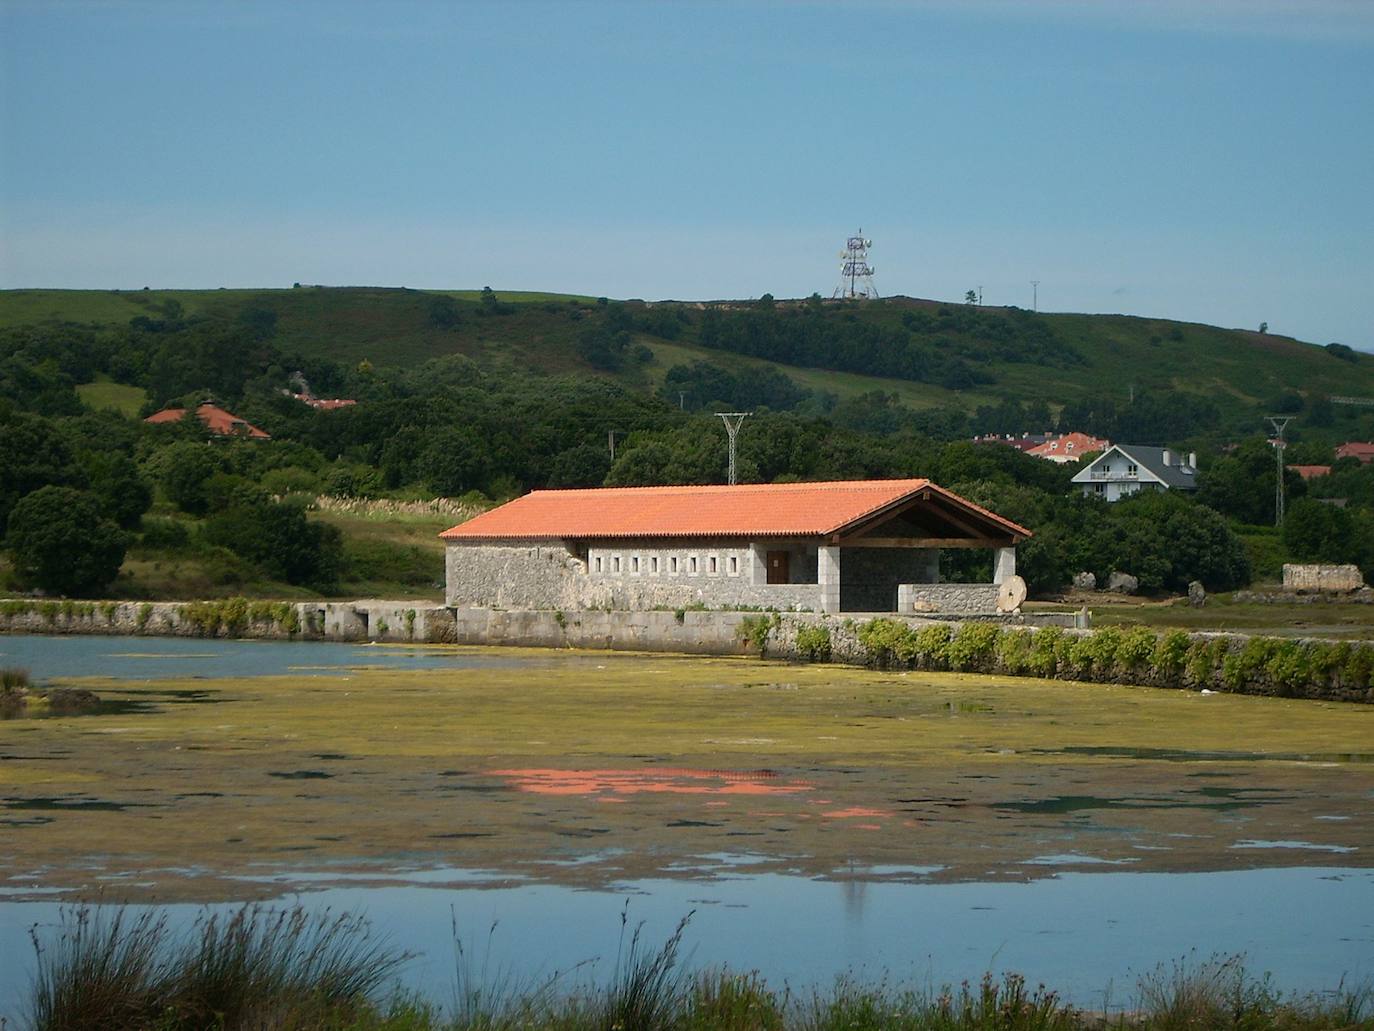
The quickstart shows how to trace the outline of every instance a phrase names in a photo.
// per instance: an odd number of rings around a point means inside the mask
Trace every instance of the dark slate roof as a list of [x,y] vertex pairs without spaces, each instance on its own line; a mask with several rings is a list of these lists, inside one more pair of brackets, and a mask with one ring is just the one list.
[[[1118,444],[1114,447],[1132,460],[1142,469],[1156,476],[1168,487],[1188,489],[1196,488],[1197,484],[1196,470],[1189,472],[1179,465],[1166,465],[1163,456],[1165,448]],[[1173,450],[1173,457],[1180,462],[1186,460],[1188,453]]]

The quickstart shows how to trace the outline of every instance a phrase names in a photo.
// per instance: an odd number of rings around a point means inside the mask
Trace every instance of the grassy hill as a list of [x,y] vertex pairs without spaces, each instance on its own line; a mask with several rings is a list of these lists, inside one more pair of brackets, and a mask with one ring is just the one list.
[[[502,293],[497,304],[483,305],[479,291],[306,287],[292,289],[139,291],[0,290],[0,328],[69,322],[97,326],[121,326],[138,317],[161,318],[169,311],[234,319],[257,313],[275,319],[275,344],[287,353],[351,364],[366,360],[378,367],[409,365],[456,352],[483,363],[507,361],[544,371],[606,374],[646,391],[658,387],[670,367],[702,359],[737,370],[773,366],[804,387],[846,397],[876,389],[893,394],[913,409],[947,405],[969,410],[1006,398],[1047,401],[1053,408],[1084,398],[1126,400],[1132,391],[1173,390],[1206,396],[1231,416],[1257,415],[1286,390],[1310,399],[1333,394],[1374,397],[1374,355],[1347,352],[1343,358],[1326,348],[1282,336],[1165,320],[1113,315],[1039,314],[899,298],[869,303],[831,314],[877,333],[902,334],[916,312],[935,318],[974,312],[983,322],[971,332],[932,330],[934,344],[975,369],[981,381],[955,388],[933,382],[812,368],[796,362],[755,358],[701,346],[704,305],[688,303],[672,340],[637,328],[632,338],[653,356],[613,373],[594,371],[578,351],[578,336],[605,311],[593,298],[543,293]],[[1072,361],[1018,360],[1014,347],[988,357],[981,334],[1012,318],[1032,319]],[[627,302],[626,309],[642,316],[672,305]],[[749,308],[749,302],[720,302],[726,314]],[[780,311],[795,310],[803,302],[777,302]]]

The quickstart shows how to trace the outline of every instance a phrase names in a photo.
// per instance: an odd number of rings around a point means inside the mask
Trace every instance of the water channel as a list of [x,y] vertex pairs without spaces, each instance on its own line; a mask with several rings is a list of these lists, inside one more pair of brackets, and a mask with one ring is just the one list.
[[[192,640],[16,636],[0,638],[0,666],[25,666],[41,681],[77,683],[121,704],[89,715],[0,721],[0,1016],[16,1017],[33,962],[30,927],[50,934],[71,902],[161,904],[184,926],[204,908],[252,899],[364,913],[393,943],[417,953],[406,980],[446,998],[452,984],[454,929],[498,968],[532,979],[597,959],[604,973],[615,953],[623,906],[654,942],[692,913],[684,940],[694,965],[757,970],[774,983],[822,986],[844,971],[935,987],[993,971],[1018,971],[1086,1006],[1130,1006],[1136,977],[1174,959],[1238,953],[1285,990],[1314,991],[1374,978],[1374,734],[1365,708],[1249,698],[1198,699],[1144,689],[912,677],[767,663],[598,654]],[[625,723],[611,738],[593,737],[577,720]]]

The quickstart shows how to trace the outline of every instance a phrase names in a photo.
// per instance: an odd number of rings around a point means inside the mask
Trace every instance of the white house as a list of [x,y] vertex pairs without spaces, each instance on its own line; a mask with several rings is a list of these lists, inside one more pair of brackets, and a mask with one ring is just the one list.
[[1080,486],[1084,495],[1095,495],[1113,502],[1142,490],[1196,490],[1196,453],[1184,454],[1164,448],[1129,445],[1113,445],[1072,478],[1072,482]]

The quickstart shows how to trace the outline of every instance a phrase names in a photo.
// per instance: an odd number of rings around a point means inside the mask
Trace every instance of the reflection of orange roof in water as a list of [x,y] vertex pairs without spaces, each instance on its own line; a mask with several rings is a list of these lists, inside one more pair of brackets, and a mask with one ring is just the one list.
[[531,769],[492,770],[489,774],[513,780],[516,790],[545,795],[593,795],[608,793],[613,795],[646,793],[737,795],[768,795],[793,794],[812,790],[812,786],[805,781],[781,779],[771,771],[741,771],[664,768],[648,770],[623,770],[609,769],[587,770]]

